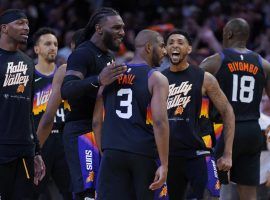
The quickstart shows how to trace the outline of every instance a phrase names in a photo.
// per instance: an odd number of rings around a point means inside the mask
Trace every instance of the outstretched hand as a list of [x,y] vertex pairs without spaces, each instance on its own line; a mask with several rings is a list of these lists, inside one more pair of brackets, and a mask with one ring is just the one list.
[[125,65],[115,65],[115,63],[113,63],[109,65],[103,68],[103,69],[99,75],[99,80],[101,85],[108,85],[117,79],[127,70],[127,66]]
[[155,176],[153,183],[149,186],[149,189],[154,190],[158,189],[158,188],[162,187],[162,185],[166,182],[168,169],[167,167],[161,165],[156,171]]

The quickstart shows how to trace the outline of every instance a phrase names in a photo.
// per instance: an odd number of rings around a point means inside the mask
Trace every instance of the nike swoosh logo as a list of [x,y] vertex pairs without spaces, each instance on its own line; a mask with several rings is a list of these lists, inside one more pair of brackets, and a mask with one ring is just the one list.
[[42,79],[42,77],[38,77],[40,78],[35,79],[35,83],[36,82]]
[[99,87],[91,83],[92,86],[96,88],[97,88]]
[[103,55],[101,54],[97,55],[97,57],[99,58]]

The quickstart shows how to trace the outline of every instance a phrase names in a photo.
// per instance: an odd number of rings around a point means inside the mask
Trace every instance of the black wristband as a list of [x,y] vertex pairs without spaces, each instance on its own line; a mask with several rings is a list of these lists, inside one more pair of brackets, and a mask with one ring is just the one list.
[[101,85],[100,82],[99,75],[97,75],[94,80],[90,83],[91,85],[92,86],[96,88],[100,86]]
[[41,155],[41,149],[39,143],[36,143],[35,146],[35,155]]

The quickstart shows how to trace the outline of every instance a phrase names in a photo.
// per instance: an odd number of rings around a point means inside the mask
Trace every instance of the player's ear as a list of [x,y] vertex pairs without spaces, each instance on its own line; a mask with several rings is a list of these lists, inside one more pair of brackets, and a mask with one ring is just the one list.
[[0,27],[1,28],[1,32],[5,33],[9,32],[7,30],[7,24],[2,24]]
[[192,51],[192,46],[190,44],[188,47],[188,53],[189,55]]
[[233,36],[233,32],[230,30],[229,32],[228,30],[227,39],[231,39]]
[[37,55],[39,52],[39,47],[38,46],[34,46],[34,51]]
[[151,53],[152,49],[152,44],[149,42],[148,41],[145,45],[145,50],[147,53]]
[[100,24],[96,24],[95,27],[96,32],[100,35],[104,34],[103,33],[103,30],[101,25]]

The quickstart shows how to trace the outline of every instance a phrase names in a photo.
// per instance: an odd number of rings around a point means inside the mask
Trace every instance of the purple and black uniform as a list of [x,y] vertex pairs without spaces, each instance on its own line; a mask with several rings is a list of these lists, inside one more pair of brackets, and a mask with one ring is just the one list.
[[168,78],[169,84],[169,94],[167,102],[167,106],[170,130],[170,145],[169,160],[168,179],[167,179],[169,198],[175,200],[184,199],[188,183],[192,190],[190,198],[202,199],[208,180],[208,170],[205,156],[210,155],[210,151],[206,147],[204,142],[200,134],[199,118],[200,116],[202,100],[202,88],[204,77],[204,72],[199,68],[195,66],[190,66],[183,71],[173,72],[168,68],[161,72]]
[[[238,52],[233,49],[225,49],[221,52],[222,64],[216,75],[218,81],[221,88],[231,104],[235,114],[236,122],[234,140],[232,158],[233,165],[230,171],[231,181],[240,184],[254,186],[259,184],[260,155],[261,147],[263,139],[258,121],[259,116],[260,118],[259,106],[262,96],[263,89],[265,85],[266,81],[265,75],[262,66],[262,58],[255,52],[248,50],[245,52]],[[222,153],[224,143],[222,138],[217,147],[217,156],[219,157]],[[214,109],[212,111],[212,118],[217,119],[219,118]],[[226,183],[226,180],[220,180],[225,183]]]
[[122,200],[131,199],[154,199],[154,196],[163,199],[167,197],[167,189],[165,187],[156,193],[148,189],[154,179],[156,170],[158,167],[158,154],[154,136],[150,106],[151,100],[151,95],[148,88],[148,80],[154,70],[145,64],[128,64],[126,73],[113,83],[105,88],[103,94],[105,113],[104,123],[102,130],[101,145],[103,153],[98,181],[98,199],[103,200],[108,200],[115,199]]
[[[65,115],[68,111],[69,107],[68,103],[63,101],[58,108],[55,116],[53,125],[51,133],[42,148],[41,153],[43,159],[46,167],[46,173],[43,179],[36,188],[36,195],[46,192],[46,187],[51,177],[53,179],[57,186],[64,199],[71,199],[72,195],[70,191],[70,178],[67,164],[64,149],[62,136],[65,120]],[[52,85],[54,73],[48,76],[39,73],[36,69],[35,73],[34,94],[33,106],[33,110],[35,129],[37,130],[40,120],[46,109],[50,96],[52,92]]]
[[69,58],[67,64],[67,71],[72,70],[81,72],[84,76],[84,80],[80,80],[78,77],[72,76],[66,76],[61,89],[62,98],[67,99],[72,111],[67,114],[63,138],[66,155],[71,177],[72,187],[72,191],[76,193],[81,193],[89,190],[93,199],[95,193],[97,177],[99,167],[100,157],[92,128],[92,121],[96,98],[99,87],[98,79],[98,75],[104,67],[111,64],[114,58],[111,53],[102,51],[98,48],[90,41],[85,41],[76,48]]

